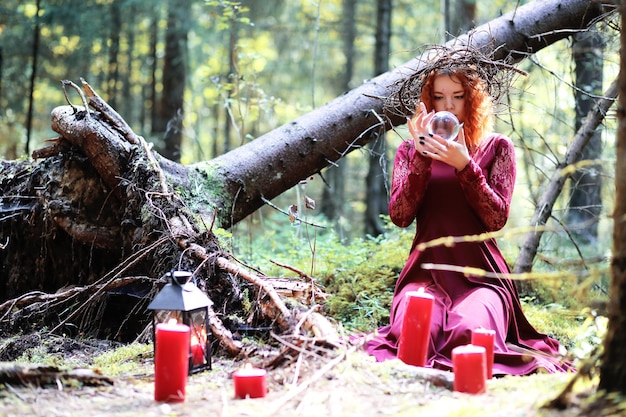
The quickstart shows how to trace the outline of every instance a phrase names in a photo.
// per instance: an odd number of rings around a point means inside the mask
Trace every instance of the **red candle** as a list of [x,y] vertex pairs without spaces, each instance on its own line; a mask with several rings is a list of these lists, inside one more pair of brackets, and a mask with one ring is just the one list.
[[491,379],[493,375],[494,350],[495,332],[496,331],[482,328],[472,330],[471,341],[472,346],[473,345],[485,347],[486,351],[487,379]]
[[190,330],[189,326],[182,324],[178,324],[174,321],[169,323],[161,323],[156,326],[155,343],[155,400],[169,402],[183,402],[185,398],[185,390],[188,372],[189,362]]
[[398,358],[407,364],[417,366],[424,366],[426,362],[430,337],[430,330],[434,297],[420,288],[420,290],[407,292],[405,296],[405,300],[406,306],[402,324],[398,350]]
[[267,392],[266,370],[254,367],[247,363],[242,369],[235,371],[232,375],[234,384],[235,398],[239,398],[244,399],[248,397],[251,398],[264,398]]
[[200,338],[194,335],[191,338],[191,345],[192,365],[201,365],[205,363],[205,357],[206,339],[202,341],[202,334]]
[[452,350],[452,354],[454,378],[453,386],[455,391],[476,394],[486,392],[486,357],[485,348],[481,346],[470,345],[457,346]]

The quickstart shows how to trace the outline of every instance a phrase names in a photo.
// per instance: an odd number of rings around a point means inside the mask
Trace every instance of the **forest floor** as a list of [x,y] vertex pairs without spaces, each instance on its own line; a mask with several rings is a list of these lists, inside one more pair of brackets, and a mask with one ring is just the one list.
[[[290,364],[268,371],[268,396],[257,399],[235,399],[231,373],[242,366],[243,362],[219,356],[214,357],[212,369],[188,377],[185,402],[179,403],[160,403],[154,401],[154,379],[151,346],[144,345],[131,354],[132,358],[125,358],[124,348],[114,348],[109,345],[86,344],[57,337],[53,343],[46,342],[46,362],[56,356],[59,366],[73,368],[86,367],[110,379],[112,384],[93,386],[61,379],[54,384],[42,387],[0,383],[0,416],[93,417],[131,416],[136,417],[179,416],[220,416],[225,417],[248,416],[262,417],[299,416],[303,417],[340,416],[397,416],[568,417],[583,415],[621,415],[608,410],[589,411],[588,406],[593,390],[590,383],[570,396],[568,409],[560,410],[544,406],[559,395],[575,374],[537,374],[521,377],[511,376],[489,380],[486,394],[472,395],[455,392],[417,372],[420,368],[408,366],[396,360],[377,364],[360,349],[349,349],[324,357],[306,358],[303,354]],[[40,360],[41,349],[36,347],[37,339],[30,337],[17,363],[23,363],[28,347],[35,349],[30,356],[32,365]],[[117,364],[113,367],[101,366],[94,358],[104,354]],[[0,341],[0,360],[6,361],[6,342]],[[2,342],[5,348],[2,355]]]

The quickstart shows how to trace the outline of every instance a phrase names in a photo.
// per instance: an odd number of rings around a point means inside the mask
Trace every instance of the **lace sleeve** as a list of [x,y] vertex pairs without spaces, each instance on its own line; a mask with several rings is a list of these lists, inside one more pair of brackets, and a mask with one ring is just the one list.
[[505,137],[501,137],[495,146],[495,153],[492,165],[486,179],[477,163],[472,160],[465,168],[457,173],[462,187],[469,203],[485,225],[491,231],[500,230],[506,223],[508,218],[512,196],[514,190],[516,175],[516,163],[514,147],[511,141]]
[[390,217],[394,224],[400,227],[407,227],[413,222],[420,206],[430,178],[431,170],[431,159],[422,156],[418,154],[412,141],[404,141],[399,147],[394,161],[389,208]]

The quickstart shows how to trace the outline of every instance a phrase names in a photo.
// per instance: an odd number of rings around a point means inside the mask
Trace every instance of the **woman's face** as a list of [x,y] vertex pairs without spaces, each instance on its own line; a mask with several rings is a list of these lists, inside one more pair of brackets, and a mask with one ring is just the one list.
[[465,112],[465,90],[459,78],[454,75],[439,75],[434,79],[433,86],[433,102],[435,111],[448,111],[452,113],[458,118],[460,123],[464,122]]

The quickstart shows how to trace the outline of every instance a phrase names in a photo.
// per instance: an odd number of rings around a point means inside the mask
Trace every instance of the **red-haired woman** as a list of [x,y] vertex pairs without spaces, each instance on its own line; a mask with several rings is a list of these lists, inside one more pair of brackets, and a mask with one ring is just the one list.
[[[507,220],[516,177],[516,165],[514,147],[510,139],[501,134],[491,133],[493,122],[493,104],[484,82],[474,70],[431,70],[422,86],[419,105],[415,116],[407,122],[412,138],[400,144],[395,158],[389,209],[390,218],[397,226],[406,227],[416,221],[416,233],[407,262],[397,280],[390,315],[390,325],[381,328],[365,346],[366,351],[380,361],[396,357],[405,306],[405,293],[421,289],[435,296],[426,366],[444,369],[452,369],[451,352],[455,347],[470,343],[471,331],[477,327],[496,330],[493,375],[525,375],[542,368],[550,372],[567,370],[568,366],[558,361],[559,342],[535,330],[524,316],[514,282],[498,275],[509,273],[509,268],[494,239],[469,239],[449,245],[418,246],[438,238],[474,236],[502,229]],[[452,112],[463,123],[457,137],[449,140],[428,132],[428,124],[436,111]],[[476,275],[466,274],[473,269],[483,271]]]

